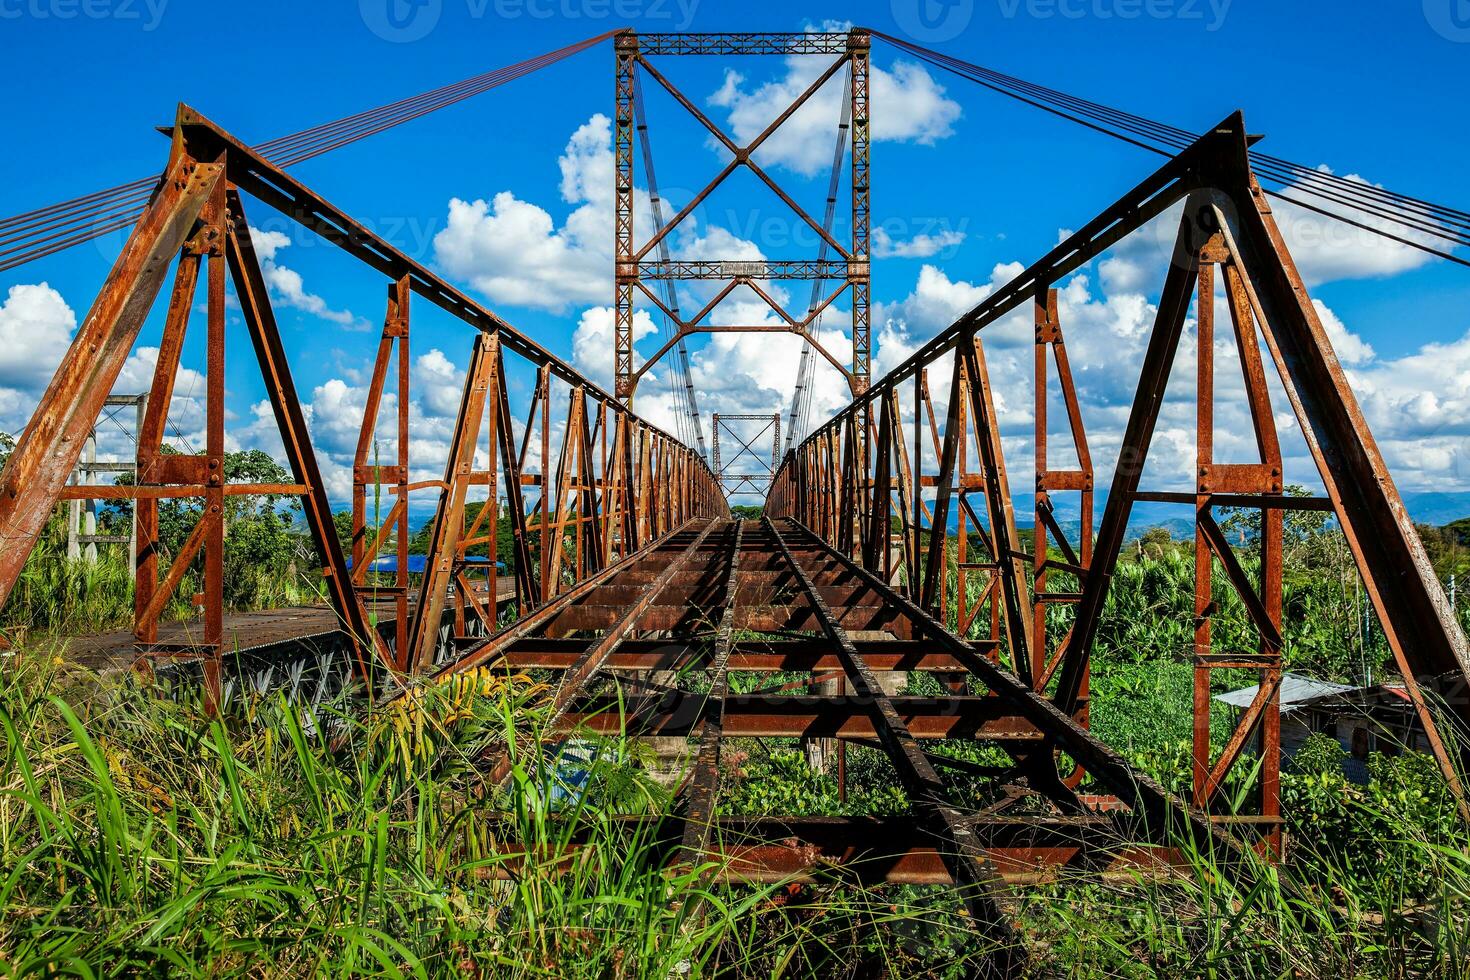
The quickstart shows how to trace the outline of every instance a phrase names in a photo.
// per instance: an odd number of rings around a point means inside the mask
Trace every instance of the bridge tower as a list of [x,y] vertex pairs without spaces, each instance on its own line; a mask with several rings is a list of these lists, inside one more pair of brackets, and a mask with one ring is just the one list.
[[[846,32],[640,34],[628,30],[615,38],[615,395],[629,405],[643,375],[665,355],[693,334],[723,332],[786,332],[800,335],[846,377],[854,396],[865,392],[870,382],[869,59],[870,35],[860,28]],[[755,151],[821,89],[843,71],[846,75],[846,116],[850,115],[851,240],[843,243],[796,202],[754,158]],[[742,146],[718,126],[649,60],[654,56],[802,55],[835,58],[814,81],[754,139]],[[755,262],[671,258],[670,234],[717,188],[741,166],[749,170],[819,237],[819,257]],[[634,230],[634,137],[646,137],[647,120],[641,117],[640,70],[672,95],[728,152],[730,158],[716,176],[666,222],[652,182],[652,157],[644,144],[655,228],[640,244]],[[812,324],[846,291],[852,308],[853,355],[850,367],[837,360],[813,335]],[[783,321],[777,325],[714,325],[706,321],[716,307],[742,285],[757,295]],[[639,367],[633,360],[633,314],[640,295],[673,324],[672,336]],[[833,281],[837,287],[814,300],[804,313],[790,313],[760,283],[776,281],[809,281],[820,288]],[[722,283],[713,300],[687,319],[679,309],[674,283],[696,280]]]

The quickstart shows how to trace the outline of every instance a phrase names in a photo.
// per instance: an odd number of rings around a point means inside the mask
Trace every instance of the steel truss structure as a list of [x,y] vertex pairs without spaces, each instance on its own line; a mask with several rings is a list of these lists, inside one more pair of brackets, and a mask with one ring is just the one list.
[[[217,698],[222,664],[224,509],[233,494],[299,496],[355,673],[371,694],[392,696],[415,672],[438,678],[473,669],[545,670],[557,675],[548,728],[686,738],[692,759],[676,814],[653,819],[673,861],[720,855],[724,875],[746,881],[797,878],[960,884],[973,926],[993,944],[996,975],[1012,969],[1021,949],[1003,905],[1006,885],[1046,880],[1063,867],[1104,873],[1174,864],[1178,845],[1210,851],[1227,876],[1253,874],[1252,848],[1280,848],[1277,788],[1283,511],[1299,506],[1329,511],[1339,520],[1441,765],[1459,790],[1436,720],[1470,721],[1470,654],[1251,170],[1243,118],[1229,117],[871,387],[780,461],[761,521],[732,520],[719,479],[700,458],[531,340],[186,106],[179,109],[167,168],[0,478],[0,603],[6,598],[56,502],[86,496],[137,501],[138,660],[194,659]],[[1135,500],[1170,501],[1193,509],[1196,531],[1194,787],[1187,800],[1133,769],[1088,729],[1089,656]],[[245,215],[245,194],[317,233],[385,278],[386,310],[353,469],[352,567],[337,540],[324,484]],[[1118,463],[1093,535],[1094,469],[1069,366],[1054,285],[1132,232],[1182,203],[1178,233]],[[820,819],[775,814],[735,819],[719,812],[731,738],[829,739],[883,753],[911,807],[903,817]],[[473,328],[467,374],[443,480],[413,481],[407,433],[411,307],[425,300]],[[1028,303],[1035,311],[1037,539],[1030,554],[1021,546],[981,329]],[[174,277],[138,450],[136,487],[64,485],[171,269]],[[225,303],[231,281],[293,473],[288,485],[230,484],[225,478]],[[787,52],[843,43],[825,77],[867,55],[852,35],[619,36],[619,316],[641,275],[631,243],[631,75],[648,53]],[[1196,471],[1188,490],[1142,490],[1141,474],[1191,306],[1198,322]],[[206,288],[206,446],[202,454],[163,453],[163,430],[199,280]],[[404,568],[408,496],[421,491],[437,495],[427,572],[415,593],[402,571],[386,591],[398,614],[391,631],[373,629],[365,603],[367,566],[391,544]],[[1258,453],[1248,464],[1214,458],[1215,335],[1234,336]],[[1265,364],[1269,357],[1327,490],[1320,500],[1286,496]],[[1209,672],[1225,665],[1259,671],[1260,691],[1217,757],[1210,754]],[[158,616],[196,559],[203,559],[202,632],[187,646],[158,644]],[[1258,636],[1253,649],[1215,651],[1210,630],[1212,578],[1218,573],[1240,594]],[[1254,816],[1215,814],[1217,789],[1257,732],[1264,748]],[[1213,515],[1223,505],[1261,511],[1260,575],[1250,576]],[[198,500],[199,521],[160,579],[158,500]],[[503,520],[512,540],[514,621],[497,624],[496,539]],[[1052,394],[1059,393],[1077,465],[1053,469],[1048,450]],[[925,748],[941,738],[993,745],[1004,764],[963,763]],[[388,464],[374,451],[390,374],[397,380]],[[897,695],[896,673],[932,674],[942,697]],[[958,801],[943,774],[982,778],[992,802]],[[536,380],[527,406],[512,410],[511,364]],[[1069,533],[1056,509],[1058,494],[1078,494],[1081,530]],[[367,500],[384,489],[395,503],[370,527]],[[619,346],[619,395],[632,380],[631,346]],[[503,750],[485,761],[492,780],[510,771]],[[1230,324],[1215,324],[1216,288],[1223,289]],[[754,690],[733,680],[782,672]],[[472,496],[486,501],[466,526]],[[866,127],[866,95],[852,127]],[[955,536],[955,579],[946,555]]]
[[[1283,513],[1294,508],[1330,512],[1339,521],[1444,775],[1459,796],[1458,765],[1438,733],[1437,719],[1470,731],[1467,646],[1250,167],[1245,126],[1239,113],[1226,120],[945,331],[808,438],[784,460],[768,499],[767,513],[802,525],[928,615],[953,618],[963,633],[983,605],[991,612],[990,635],[1006,665],[1002,683],[1041,696],[1068,718],[1086,723],[1091,649],[1135,500],[1165,501],[1192,508],[1196,527],[1196,559],[1193,812],[1208,812],[1246,745],[1260,738],[1262,767],[1256,803],[1264,820],[1278,818]],[[1069,368],[1053,284],[1182,201],[1182,218],[1132,410],[1096,537],[1092,535],[1093,468]],[[1036,308],[1036,543],[1030,555],[1021,548],[981,336],[983,327],[1029,302]],[[1140,489],[1140,478],[1192,301],[1197,325],[1197,430],[1194,486],[1182,491]],[[1257,460],[1223,464],[1214,458],[1216,283],[1223,289],[1253,426]],[[1263,341],[1328,494],[1320,499],[1286,496],[1262,345]],[[1217,758],[1210,751],[1210,671],[1226,667],[1256,670],[1261,684]],[[1212,578],[1219,572],[1240,596],[1259,639],[1255,649],[1217,651],[1211,642]],[[1260,575],[1250,576],[1214,516],[1220,507],[1249,508],[1261,512]],[[1052,363],[1078,462],[1076,469],[1052,469],[1047,453]],[[1068,537],[1056,517],[1054,493],[1080,494],[1081,534]],[[929,388],[934,369],[951,378],[941,426]],[[951,601],[944,553],[954,534],[959,578]],[[933,448],[935,472],[924,473],[925,444]],[[984,560],[970,561],[974,538]],[[1052,586],[1060,573],[1074,586]],[[1053,540],[1064,558],[1050,557]]]
[[[758,493],[764,495],[779,466],[781,455],[781,424],[779,412],[771,415],[714,413],[712,417],[713,439],[712,467],[720,486],[728,497],[738,493]],[[771,432],[772,447],[769,459],[764,458],[752,444]],[[740,446],[733,454],[722,457],[720,443],[722,429],[726,436],[727,446],[731,438]],[[730,467],[743,461],[747,457],[754,459],[757,469],[750,472],[729,472]],[[730,423],[763,423],[753,434],[741,435]]]
[[[1007,883],[1046,880],[1060,866],[1099,870],[1172,864],[1177,845],[1211,850],[1229,875],[1250,876],[1250,851],[1281,852],[1278,782],[1282,517],[1291,506],[1329,510],[1341,520],[1429,732],[1446,716],[1465,721],[1466,648],[1249,168],[1243,119],[1228,119],[883,379],[786,456],[772,484],[763,521],[695,521],[645,553],[488,640],[446,671],[493,665],[558,673],[553,728],[698,740],[678,817],[661,819],[659,831],[675,858],[735,857],[725,873],[746,878],[855,876],[872,881],[951,881],[961,886],[972,924],[993,944],[995,975],[1008,975],[1020,948],[1003,907]],[[1197,531],[1194,784],[1188,799],[1176,798],[1088,732],[1089,655],[1133,500],[1171,500],[1194,509]],[[1181,201],[1178,236],[1125,440],[1097,534],[1093,535],[1094,469],[1071,372],[1054,283]],[[721,816],[722,750],[731,738],[831,739],[882,751],[913,807],[906,821]],[[1037,543],[1029,554],[1021,546],[980,329],[1027,302],[1035,314]],[[1195,296],[1199,297],[1196,369],[1199,433],[1194,486],[1182,492],[1140,490],[1139,480],[1171,367]],[[1216,283],[1223,288],[1255,434],[1257,460],[1217,463],[1213,451]],[[1329,492],[1320,500],[1286,496],[1261,343],[1265,344]],[[1215,757],[1209,731],[1209,671],[1226,665],[1260,672],[1260,692]],[[1211,642],[1211,581],[1217,570],[1241,596],[1258,634],[1254,649],[1216,651]],[[1252,815],[1216,813],[1218,788],[1256,736],[1263,747]],[[1223,505],[1262,511],[1260,575],[1250,576],[1212,514]],[[1004,767],[973,766],[925,751],[925,741],[956,738],[993,744],[1010,759]],[[941,773],[958,769],[993,779],[993,803],[961,810]],[[1076,465],[1051,464],[1049,409],[1058,393]],[[929,673],[947,694],[937,698],[895,695],[894,671]],[[809,677],[736,695],[732,678],[774,670]],[[1069,534],[1057,514],[1059,494],[1076,494],[1082,528]],[[1435,733],[1435,751],[1453,782],[1456,761]],[[946,565],[952,525],[958,561],[953,584]],[[949,377],[946,397],[932,394],[933,372]]]
[[[229,496],[267,494],[299,497],[334,610],[351,649],[354,674],[373,691],[407,673],[426,669],[449,651],[439,638],[446,619],[458,639],[494,631],[496,600],[508,591],[523,615],[697,517],[712,518],[729,512],[712,473],[693,451],[638,417],[554,355],[188,107],[180,106],[167,168],[0,477],[0,604],[7,598],[56,500],[91,499],[135,500],[138,530],[135,630],[141,667],[158,660],[200,662],[210,696],[218,698],[223,647],[224,510]],[[386,311],[353,467],[351,567],[339,544],[326,492],[245,214],[246,193],[331,242],[387,279]],[[473,329],[468,371],[444,478],[411,483],[408,433],[410,300],[415,293]],[[277,485],[233,484],[224,479],[226,277],[233,285],[295,482]],[[85,441],[171,269],[174,278],[138,446],[135,486],[65,486]],[[197,285],[203,278],[206,294],[206,447],[199,455],[162,452],[164,429]],[[187,645],[158,643],[159,616],[199,556],[202,560],[201,627]],[[411,597],[406,574],[408,496],[422,490],[438,495],[426,573]],[[390,597],[399,613],[388,636],[370,627],[365,600],[368,568],[391,542],[399,560],[395,584],[371,588]],[[198,501],[198,522],[160,580],[158,500]],[[373,452],[390,368],[397,386],[392,464],[382,465]],[[529,407],[514,411],[507,376],[510,356],[529,366],[537,378]],[[367,498],[385,491],[394,500],[375,528],[367,526]],[[508,520],[515,554],[497,556],[497,529]],[[514,567],[512,590],[498,582],[497,558]],[[476,492],[485,503],[467,525],[467,502]],[[465,560],[478,547],[489,561]]]
[[[868,32],[857,29],[844,33],[742,34],[638,34],[628,30],[615,37],[615,347],[616,395],[631,404],[641,377],[690,335],[720,332],[782,332],[799,334],[844,376],[855,395],[870,383],[870,262],[868,81],[871,40]],[[805,210],[752,157],[761,145],[844,67],[848,73],[851,162],[851,241],[845,246]],[[660,55],[837,55],[836,59],[748,145],[738,145],[648,59]],[[842,259],[786,260],[765,262],[671,259],[668,254],[669,235],[741,166],[753,173],[818,237],[824,254],[833,249]],[[666,223],[658,213],[654,233],[640,245],[634,235],[634,137],[648,122],[637,118],[639,69],[667,91],[730,154],[730,161]],[[813,324],[845,292],[849,294],[853,320],[853,356],[850,370],[813,336]],[[716,325],[706,321],[717,307],[742,285],[755,294],[782,322],[778,325]],[[641,365],[635,363],[633,315],[640,294],[674,325],[673,335]],[[759,282],[774,280],[830,281],[839,283],[800,316],[789,311]],[[687,319],[667,294],[662,298],[646,283],[672,280],[721,282],[721,286],[707,304]]]

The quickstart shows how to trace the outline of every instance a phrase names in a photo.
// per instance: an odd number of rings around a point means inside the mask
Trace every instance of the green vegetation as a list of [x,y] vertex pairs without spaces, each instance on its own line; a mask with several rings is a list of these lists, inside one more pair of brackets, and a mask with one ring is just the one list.
[[[75,670],[43,634],[126,626],[133,610],[124,548],[100,547],[97,562],[67,562],[61,517],[49,524],[0,625],[31,630],[0,670],[0,977],[34,974],[335,975],[534,977],[965,977],[985,955],[953,889],[912,886],[862,887],[835,872],[815,882],[722,886],[716,861],[690,867],[656,826],[679,809],[671,791],[650,779],[641,748],[618,739],[590,741],[587,784],[575,790],[558,781],[566,766],[535,739],[548,693],[535,677],[477,674],[419,690],[390,710],[372,712],[344,696],[321,704],[236,694],[218,718],[208,718],[187,686],[142,690],[134,679]],[[1366,786],[1346,781],[1336,740],[1314,736],[1282,776],[1289,862],[1257,868],[1257,887],[1229,885],[1211,855],[1184,850],[1185,873],[1164,877],[1133,870],[1101,878],[1082,868],[1009,894],[1005,907],[1026,941],[1036,977],[1470,977],[1470,837],[1430,759],[1414,753],[1370,756]],[[1091,689],[1092,728],[1142,769],[1176,790],[1188,788],[1194,547],[1154,530],[1129,545],[1107,601]],[[1340,534],[1319,514],[1289,520],[1285,554],[1285,659],[1291,670],[1357,683],[1392,666]],[[733,740],[724,755],[722,814],[902,814],[911,806],[881,752],[850,746],[844,799],[832,771],[814,770],[795,739]],[[286,498],[230,498],[226,599],[242,609],[310,599],[309,544]],[[1241,604],[1217,567],[1214,586],[1216,648],[1250,650],[1255,643]],[[1441,575],[1463,575],[1470,558],[1470,520],[1420,532]],[[979,769],[951,772],[950,801],[969,811],[993,802],[995,785]],[[190,530],[198,506],[171,500],[160,507],[164,564]],[[1249,576],[1257,576],[1255,515],[1245,512],[1222,519]],[[264,454],[237,453],[226,470],[234,481],[287,482]],[[925,744],[931,751],[985,767],[1007,761],[997,748],[958,741]],[[516,763],[506,787],[485,785],[483,755],[505,749]],[[1248,802],[1258,774],[1243,764],[1226,785],[1227,800]],[[192,569],[168,613],[191,615]],[[1255,683],[1252,673],[1216,671],[1219,690]],[[499,559],[514,563],[508,518],[496,528]],[[127,529],[124,510],[101,511],[102,534]],[[1063,605],[1049,611],[1049,629],[1060,636],[1072,613]],[[739,690],[799,679],[738,676]],[[932,677],[911,676],[911,693],[939,693]],[[951,553],[946,610],[954,617],[957,581]],[[1230,709],[1217,704],[1216,738],[1227,733]],[[1053,573],[1052,590],[1076,588],[1064,573]],[[612,811],[646,815],[642,823],[612,819]]]
[[[0,790],[0,975],[102,974],[579,977],[703,977],[725,971],[799,976],[840,963],[871,924],[897,918],[889,904],[874,906],[857,890],[812,901],[793,885],[722,887],[713,861],[689,866],[645,823],[612,820],[611,809],[656,817],[670,806],[667,793],[647,779],[632,749],[617,739],[597,744],[583,793],[560,800],[556,759],[538,754],[537,730],[548,691],[525,676],[464,675],[365,717],[346,702],[312,708],[276,697],[228,702],[220,719],[207,718],[187,691],[144,692],[131,680],[60,674],[55,659],[36,649],[0,676],[0,724],[6,731]],[[490,791],[477,758],[495,747],[508,747],[514,763],[507,788]]]
[[[133,620],[133,594],[127,546],[99,544],[95,561],[66,558],[67,512],[64,504],[55,509],[36,545],[0,618],[0,627],[11,633],[86,633],[127,628]],[[296,524],[300,505],[292,498],[280,495],[242,495],[225,497],[224,597],[227,608],[256,609],[314,601],[318,584],[299,570],[317,567],[309,539]],[[198,499],[166,499],[159,502],[160,578],[167,574],[171,556],[179,551],[200,517],[202,504]],[[225,455],[225,476],[229,483],[279,484],[292,482],[289,474],[264,452],[249,450]],[[194,614],[190,598],[201,587],[203,558],[198,556],[164,612],[164,619],[182,619]],[[131,503],[113,502],[97,508],[98,535],[125,536],[131,535]],[[124,474],[118,482],[128,483],[132,476]]]
[[[0,674],[0,723],[6,734],[0,779],[0,975],[100,974],[573,977],[770,976],[965,977],[985,949],[966,926],[953,890],[915,886],[863,888],[839,878],[815,884],[719,885],[717,862],[688,867],[647,823],[611,820],[609,809],[658,816],[671,808],[669,793],[646,778],[637,752],[617,739],[596,744],[585,791],[560,799],[557,761],[535,747],[547,691],[528,677],[472,674],[365,717],[347,702],[310,707],[278,696],[230,701],[220,719],[207,718],[186,690],[143,691],[129,678],[107,680],[63,670],[39,647]],[[1083,870],[1014,894],[1007,904],[1033,956],[1036,976],[1115,977],[1235,976],[1464,977],[1470,932],[1470,845],[1433,770],[1416,756],[1374,759],[1372,784],[1355,788],[1328,764],[1288,776],[1295,893],[1266,865],[1257,888],[1230,886],[1206,853],[1186,853],[1186,873],[1167,879],[1134,873],[1100,879]],[[778,747],[767,756],[731,754],[729,810],[823,810],[831,782]],[[852,751],[850,804],[900,811],[906,806],[875,753]],[[508,745],[515,763],[506,789],[489,790],[476,757]]]
[[[1396,671],[1344,538],[1326,513],[1298,511],[1286,514],[1283,541],[1283,653],[1286,669],[1356,684]],[[1112,671],[1120,664],[1163,664],[1186,661],[1193,645],[1195,569],[1193,540],[1177,541],[1163,528],[1152,528],[1126,545],[1111,586],[1095,648],[1095,662]],[[1249,651],[1257,644],[1243,603],[1216,561],[1212,575],[1213,637],[1217,651]],[[1434,566],[1446,582],[1470,555],[1470,534],[1470,518],[1442,528],[1419,528]],[[1259,582],[1259,511],[1223,509],[1221,525],[1250,581]],[[1048,630],[1060,637],[1071,624],[1072,607],[1059,604],[1048,611]],[[956,591],[955,544],[950,540],[946,607],[953,627]],[[1071,591],[1078,588],[1075,577],[1052,571],[1048,591]],[[976,617],[974,635],[988,631],[989,610]],[[984,555],[979,536],[971,534],[970,555]],[[1470,603],[1457,603],[1462,622],[1470,624]],[[1022,550],[1033,548],[1031,529],[1021,530]],[[1303,487],[1290,486],[1287,494],[1305,495]],[[1050,556],[1065,558],[1054,545]]]

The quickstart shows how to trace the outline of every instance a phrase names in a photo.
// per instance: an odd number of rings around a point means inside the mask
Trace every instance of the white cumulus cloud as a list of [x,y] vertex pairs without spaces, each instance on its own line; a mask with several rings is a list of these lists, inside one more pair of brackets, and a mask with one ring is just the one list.
[[487,201],[454,199],[450,201],[447,227],[434,237],[435,258],[448,274],[467,281],[493,302],[561,312],[577,304],[610,300],[612,293],[612,179],[611,122],[606,115],[596,114],[572,134],[559,160],[562,201],[575,206],[559,226],[548,210],[504,190]]
[[[888,70],[873,64],[870,69],[870,91],[873,104],[884,108],[872,116],[870,137],[873,142],[906,142],[930,145],[952,134],[962,108],[947,96],[945,88],[916,63],[898,60]],[[827,66],[824,59],[792,55],[785,59],[785,74],[776,79],[754,84],[734,69],[727,69],[720,87],[706,99],[709,105],[726,110],[729,136],[739,145],[748,145],[818,79]],[[810,177],[831,167],[836,128],[842,112],[844,71],[839,70],[759,146],[754,155],[759,164],[779,166]]]
[[290,236],[278,231],[251,229],[251,238],[260,261],[262,274],[275,299],[282,304],[351,330],[369,330],[367,321],[348,310],[332,308],[322,296],[306,291],[302,276],[296,271],[277,262],[277,254],[291,244]]

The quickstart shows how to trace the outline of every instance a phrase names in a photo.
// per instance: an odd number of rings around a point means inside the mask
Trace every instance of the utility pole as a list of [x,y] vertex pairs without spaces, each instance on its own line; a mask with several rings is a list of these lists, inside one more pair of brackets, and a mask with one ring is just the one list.
[[[97,544],[127,544],[129,548],[129,577],[135,576],[137,512],[135,500],[131,512],[131,529],[128,536],[97,534],[97,498],[69,501],[68,513],[67,556],[69,560],[85,560],[90,563],[97,561]],[[100,474],[133,474],[136,481],[137,466],[134,460],[97,460],[96,431],[95,424],[85,441],[81,460],[74,471],[72,481],[74,485],[95,486]],[[135,395],[109,395],[104,403],[106,407],[134,407],[136,428],[131,435],[135,442],[142,428],[148,397],[146,393]]]

